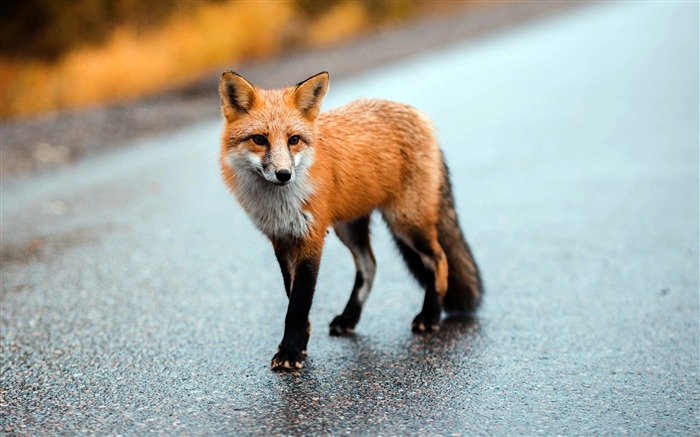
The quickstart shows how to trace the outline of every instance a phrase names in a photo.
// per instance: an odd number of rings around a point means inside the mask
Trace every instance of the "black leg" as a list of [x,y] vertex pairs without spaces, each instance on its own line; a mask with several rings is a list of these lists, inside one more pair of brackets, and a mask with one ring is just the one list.
[[334,318],[330,325],[330,335],[342,335],[352,333],[359,320],[363,306],[370,292],[376,269],[376,263],[370,246],[369,233],[370,216],[365,216],[355,220],[335,226],[336,233],[340,239],[350,250],[353,256],[356,268],[356,275],[351,295],[342,313]]
[[319,265],[320,258],[312,259],[306,258],[297,263],[294,272],[294,276],[285,323],[284,336],[277,352],[272,360],[271,366],[273,370],[294,370],[302,368],[304,356],[310,333],[308,317],[312,302]]
[[283,279],[285,290],[288,298],[291,294],[292,280],[292,274],[291,270],[292,266],[292,262],[291,257],[288,251],[284,249],[284,247],[280,245],[275,245],[274,247],[277,260],[279,264]]
[[[425,290],[425,295],[422,310],[414,319],[412,323],[412,330],[415,332],[426,332],[439,330],[439,326],[442,309],[440,298],[437,292],[436,287],[435,273],[434,269],[428,266],[419,252],[407,244],[398,237],[394,235],[394,239],[400,252],[410,271],[414,277]],[[425,245],[415,244],[428,252],[422,256],[432,257],[432,255]]]

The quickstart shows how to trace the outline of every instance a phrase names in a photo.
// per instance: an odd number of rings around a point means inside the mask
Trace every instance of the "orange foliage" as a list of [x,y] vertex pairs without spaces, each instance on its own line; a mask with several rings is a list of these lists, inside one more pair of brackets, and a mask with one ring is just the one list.
[[209,3],[174,14],[150,32],[137,31],[135,27],[120,27],[101,45],[74,49],[53,62],[33,60],[20,60],[0,54],[0,117],[28,115],[46,111],[85,106],[116,99],[127,99],[176,88],[215,68],[227,68],[244,58],[257,58],[271,55],[291,44],[318,46],[334,43],[358,34],[377,21],[395,19],[396,11],[386,9],[384,18],[372,16],[369,3],[357,0],[336,2],[312,20],[295,1],[233,1]]
[[280,46],[280,33],[269,29],[280,29],[292,18],[293,8],[286,2],[229,2],[225,3],[206,4],[187,17],[175,15],[162,27],[143,36],[129,28],[119,28],[103,46],[72,50],[54,63],[34,61],[28,62],[2,58],[2,72],[0,76],[1,116],[29,114],[44,110],[84,106],[111,99],[130,98],[153,92],[171,89],[191,80],[203,71],[247,56],[263,56],[276,52]]

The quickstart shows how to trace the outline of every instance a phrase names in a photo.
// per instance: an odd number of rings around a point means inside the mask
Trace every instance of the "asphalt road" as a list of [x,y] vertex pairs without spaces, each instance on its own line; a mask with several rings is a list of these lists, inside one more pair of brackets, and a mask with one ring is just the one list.
[[596,434],[696,435],[700,433],[698,228],[699,220],[698,139],[698,3],[626,3],[594,5],[566,16],[380,68],[330,85],[326,109],[360,96],[392,98],[419,106],[435,120],[451,168],[463,227],[481,267],[487,288],[484,304],[475,320],[447,324],[434,336],[413,336],[409,325],[422,300],[420,289],[408,276],[383,225],[377,220],[372,230],[379,268],[374,288],[354,338],[328,337],[326,326],[343,307],[354,278],[351,256],[333,235],[328,237],[312,314],[313,330],[306,368],[298,374],[272,373],[268,363],[281,337],[286,300],[273,252],[220,183],[216,158],[220,122],[215,120],[144,141],[56,172],[2,183],[2,282],[0,398],[0,430],[5,434],[142,434],[148,431],[168,434],[317,435],[473,435]]

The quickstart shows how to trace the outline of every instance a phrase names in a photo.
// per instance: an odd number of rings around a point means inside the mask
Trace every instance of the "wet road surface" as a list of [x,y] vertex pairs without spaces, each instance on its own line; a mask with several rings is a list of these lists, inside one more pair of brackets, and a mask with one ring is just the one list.
[[568,16],[395,64],[332,85],[324,107],[329,108],[361,96],[383,97],[415,104],[434,119],[450,165],[461,222],[482,270],[487,289],[484,304],[474,320],[446,323],[436,336],[415,336],[409,324],[422,303],[421,292],[408,276],[382,223],[375,219],[372,238],[379,268],[372,293],[354,337],[328,337],[326,326],[343,307],[355,277],[350,255],[332,234],[328,237],[311,318],[314,327],[305,369],[297,374],[272,373],[267,366],[282,333],[286,299],[272,249],[246,218],[220,182],[216,158],[220,122],[216,120],[145,141],[60,171],[2,185],[2,273],[0,430],[8,434],[104,433],[134,435],[148,431],[194,434],[414,435],[699,434],[698,214],[698,4],[688,3],[622,3],[594,6]]

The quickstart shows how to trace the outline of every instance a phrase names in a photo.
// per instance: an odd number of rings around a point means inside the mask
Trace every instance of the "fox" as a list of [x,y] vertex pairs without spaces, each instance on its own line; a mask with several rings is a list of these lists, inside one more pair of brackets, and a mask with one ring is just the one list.
[[293,86],[277,89],[262,89],[233,71],[224,71],[220,78],[219,89],[223,122],[219,162],[223,181],[255,225],[270,241],[281,272],[288,303],[282,339],[270,363],[274,371],[296,371],[304,366],[311,329],[309,317],[325,238],[331,226],[339,239],[350,251],[354,260],[356,274],[350,297],[343,311],[330,322],[329,333],[334,336],[352,335],[371,290],[376,270],[376,262],[370,243],[370,216],[377,210],[386,223],[394,241],[409,270],[425,292],[422,308],[412,321],[412,332],[429,333],[439,330],[443,310],[448,314],[472,314],[479,305],[483,291],[479,269],[459,225],[449,173],[431,121],[420,111],[409,105],[381,99],[360,99],[338,108],[321,113],[321,103],[329,88],[330,74],[324,71]]

